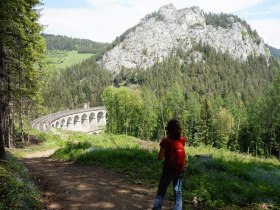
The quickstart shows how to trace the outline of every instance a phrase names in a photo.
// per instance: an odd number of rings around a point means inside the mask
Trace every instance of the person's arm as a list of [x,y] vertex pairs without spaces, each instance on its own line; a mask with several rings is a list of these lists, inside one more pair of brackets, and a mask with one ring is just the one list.
[[158,156],[158,160],[160,161],[161,160],[165,157],[165,151],[161,146],[160,149]]

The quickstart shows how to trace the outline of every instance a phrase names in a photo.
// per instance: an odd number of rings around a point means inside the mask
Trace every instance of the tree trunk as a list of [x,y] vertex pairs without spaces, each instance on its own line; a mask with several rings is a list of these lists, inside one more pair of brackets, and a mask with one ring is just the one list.
[[5,157],[4,137],[4,121],[5,103],[5,93],[4,95],[5,79],[4,62],[4,56],[5,56],[3,43],[0,37],[0,159],[4,159]]
[[5,110],[3,120],[3,129],[4,141],[4,145],[8,147],[9,149],[10,145],[9,130],[8,131],[9,124],[9,120],[7,107],[5,107]]
[[[7,98],[6,121],[7,122],[6,127],[6,132],[7,140],[6,138],[7,143],[7,147],[9,148],[11,147],[13,143],[12,134],[13,133],[12,128],[12,104],[11,91],[12,93],[11,86],[11,78],[9,77],[7,77],[7,87],[8,91],[7,94]],[[9,76],[11,73],[12,72],[8,72]]]
[[4,159],[5,157],[4,139],[4,124],[3,120],[4,118],[3,111],[3,107],[1,107],[0,110],[0,159]]
[[23,122],[23,113],[22,115],[23,110],[22,105],[22,96],[20,96],[20,100],[19,113],[19,125],[20,137],[20,141],[23,142],[24,142],[24,137]]
[[13,132],[14,132],[13,127],[14,122],[13,115],[13,108],[12,103],[10,103],[9,108],[8,123],[8,135],[10,146],[11,147],[15,146],[14,145],[14,143]]

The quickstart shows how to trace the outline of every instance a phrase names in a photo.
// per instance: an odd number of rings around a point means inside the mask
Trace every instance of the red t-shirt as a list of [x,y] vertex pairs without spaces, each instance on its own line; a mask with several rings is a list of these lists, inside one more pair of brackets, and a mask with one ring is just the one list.
[[[171,148],[170,145],[171,147],[168,136],[167,138],[163,139],[160,143],[160,147],[164,149],[165,151],[165,155],[164,166],[162,166],[166,169],[168,167],[167,164],[168,164],[171,151]],[[182,144],[184,147],[186,144],[186,140],[184,136],[181,136],[179,140]]]

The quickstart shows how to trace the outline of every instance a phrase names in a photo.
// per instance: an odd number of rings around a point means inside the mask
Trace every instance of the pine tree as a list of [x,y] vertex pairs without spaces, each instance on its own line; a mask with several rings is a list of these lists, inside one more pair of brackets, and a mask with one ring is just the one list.
[[198,132],[196,136],[196,141],[194,142],[200,144],[202,143],[206,145],[213,145],[214,143],[214,142],[213,118],[212,106],[210,100],[207,98],[205,98],[202,103],[201,108],[200,119],[198,127]]
[[44,64],[44,41],[40,35],[41,27],[38,23],[39,15],[34,8],[40,2],[37,0],[18,0],[14,1],[10,0],[5,0],[0,2],[0,105],[1,103],[0,112],[0,148],[0,158],[4,158],[4,142],[6,142],[7,146],[11,146],[13,143],[12,135],[14,124],[13,112],[17,108],[20,118],[22,118],[23,110],[24,107],[29,108],[30,104],[40,98],[38,92],[43,76],[42,71]]
[[227,148],[229,142],[231,137],[233,134],[234,124],[234,120],[230,113],[224,108],[221,108],[219,112],[217,114],[214,120],[215,137],[214,142],[214,146],[220,148]]

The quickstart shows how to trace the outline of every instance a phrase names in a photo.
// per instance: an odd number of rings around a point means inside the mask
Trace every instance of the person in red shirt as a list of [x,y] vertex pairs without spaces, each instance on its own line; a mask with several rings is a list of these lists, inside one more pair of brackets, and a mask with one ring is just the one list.
[[184,160],[183,166],[178,167],[175,170],[174,163],[170,160],[173,159],[174,147],[174,143],[178,145],[180,143],[182,144],[180,148],[185,155],[184,147],[186,144],[186,138],[181,135],[182,131],[181,126],[178,120],[173,119],[168,122],[166,129],[168,138],[163,139],[160,143],[160,150],[158,156],[159,161],[164,158],[164,163],[156,197],[154,203],[153,210],[161,210],[164,197],[166,193],[168,187],[171,182],[173,183],[174,199],[174,210],[182,210],[182,180],[185,168],[186,168],[185,160],[186,156],[183,156]]

